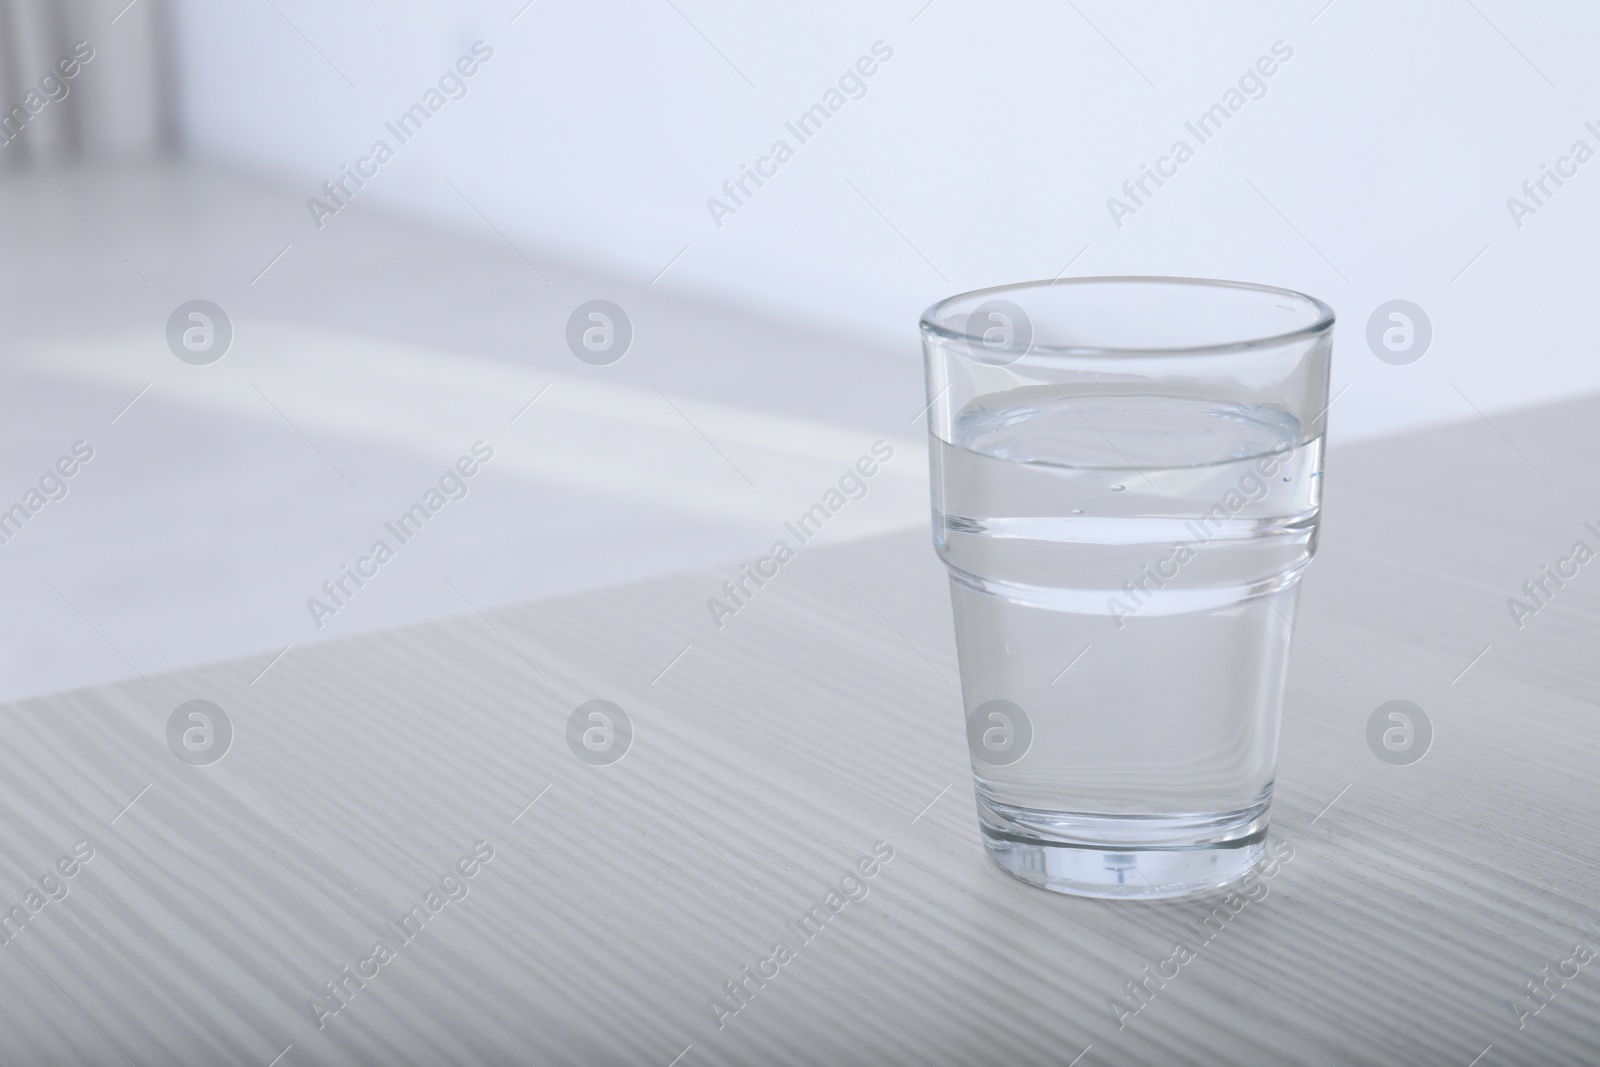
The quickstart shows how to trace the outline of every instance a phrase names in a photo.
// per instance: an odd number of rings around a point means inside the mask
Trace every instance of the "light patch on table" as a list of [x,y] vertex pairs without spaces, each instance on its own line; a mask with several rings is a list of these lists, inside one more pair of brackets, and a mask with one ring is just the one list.
[[869,481],[870,506],[857,505],[824,535],[831,542],[920,525],[927,516],[926,452],[914,425],[879,434],[696,399],[660,382],[621,386],[580,374],[555,374],[467,355],[273,321],[236,330],[233,350],[219,363],[199,369],[180,365],[141,332],[37,340],[20,347],[14,368],[133,395],[153,381],[149,397],[282,425],[266,396],[307,436],[352,438],[423,458],[447,462],[479,438],[496,447],[495,465],[527,478],[730,521],[779,524],[814,504],[880,436],[892,445],[895,456]]

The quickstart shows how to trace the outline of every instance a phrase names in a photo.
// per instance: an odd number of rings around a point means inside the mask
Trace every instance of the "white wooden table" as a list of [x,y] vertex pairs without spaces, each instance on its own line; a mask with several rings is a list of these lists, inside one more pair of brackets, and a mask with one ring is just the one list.
[[[2,712],[0,906],[21,908],[0,948],[0,1062],[19,1064],[937,1064],[1578,1064],[1600,1059],[1600,963],[1564,964],[1578,943],[1600,948],[1597,842],[1600,563],[1588,563],[1517,630],[1505,602],[1581,538],[1600,548],[1582,522],[1600,519],[1600,401],[1590,400],[1337,450],[1329,457],[1323,546],[1302,598],[1274,814],[1274,840],[1292,849],[1258,898],[1203,925],[1217,902],[1111,903],[1057,897],[1010,880],[985,858],[974,822],[945,581],[924,532],[804,550],[719,632],[704,607],[733,567],[305,649],[9,705]],[[1396,697],[1416,701],[1434,726],[1431,752],[1409,767],[1381,763],[1365,740],[1372,710]],[[194,698],[216,702],[235,729],[227,756],[206,767],[180,762],[165,738],[173,709]],[[582,762],[566,742],[570,713],[593,698],[616,702],[634,727],[630,751],[607,767]],[[1523,987],[1545,968],[1579,969],[1537,1014]],[[26,895],[59,860],[73,875],[45,883],[61,900]],[[818,904],[829,919],[810,941],[794,925]],[[428,894],[463,856],[472,875],[443,883],[458,899]],[[1127,990],[1148,968],[1175,976]],[[1193,958],[1169,963],[1180,939]]]

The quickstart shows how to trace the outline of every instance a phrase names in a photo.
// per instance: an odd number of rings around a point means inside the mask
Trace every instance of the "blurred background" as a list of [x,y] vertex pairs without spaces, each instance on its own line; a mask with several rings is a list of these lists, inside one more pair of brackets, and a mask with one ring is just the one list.
[[[909,0],[768,7],[704,0],[467,0],[447,5],[368,0],[0,0],[0,268],[5,280],[0,332],[0,513],[0,698],[15,698],[237,656],[251,675],[314,641],[758,555],[878,439],[895,457],[823,537],[854,538],[927,523],[917,314],[940,296],[1007,281],[1117,273],[1202,275],[1279,284],[1319,295],[1339,312],[1330,465],[1344,442],[1494,414],[1600,388],[1591,329],[1600,116],[1587,49],[1600,17],[1574,2],[1520,8],[1504,0],[1175,5]],[[377,574],[333,601],[326,592],[455,462],[481,440],[494,456]],[[567,339],[574,312],[597,298],[620,307],[632,335],[619,359],[587,361]],[[195,299],[220,308],[206,359],[182,358],[168,321]],[[1369,319],[1394,300],[1410,301],[1419,339],[1399,358],[1369,341]]]

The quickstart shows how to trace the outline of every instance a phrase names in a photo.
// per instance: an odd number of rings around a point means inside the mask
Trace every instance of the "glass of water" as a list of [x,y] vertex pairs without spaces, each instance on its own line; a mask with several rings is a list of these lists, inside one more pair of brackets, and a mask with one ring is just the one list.
[[1018,284],[951,297],[928,310],[920,321],[926,359],[935,548],[948,567],[980,824],[990,856],[1023,881],[1058,891],[1099,897],[1160,898],[1205,891],[1244,877],[1262,856],[1273,784],[1281,707],[1299,577],[1315,552],[1334,312],[1315,297],[1263,285],[1179,278],[1107,277]]

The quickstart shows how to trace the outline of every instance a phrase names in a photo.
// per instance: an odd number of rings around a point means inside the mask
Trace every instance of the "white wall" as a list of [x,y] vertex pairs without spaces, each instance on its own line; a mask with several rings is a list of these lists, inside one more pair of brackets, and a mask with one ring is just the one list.
[[[1500,0],[1385,5],[1372,1],[1182,5],[907,0],[870,6],[831,0],[784,8],[707,0],[548,0],[440,5],[273,0],[174,0],[185,141],[196,156],[271,177],[308,196],[366,149],[477,38],[489,42],[495,57],[359,195],[351,210],[395,206],[487,233],[480,211],[534,259],[569,257],[647,281],[689,246],[660,284],[864,334],[913,359],[917,312],[942,294],[1011,280],[1071,273],[1175,273],[1254,279],[1304,289],[1327,299],[1342,315],[1332,432],[1346,438],[1473,415],[1467,399],[1488,413],[1600,387],[1589,335],[1600,161],[1586,165],[1518,228],[1506,200],[1580,138],[1599,151],[1600,138],[1584,128],[1598,75],[1586,53],[1600,19],[1574,1],[1531,9]],[[1433,347],[1419,363],[1393,367],[1374,358],[1363,337],[1369,313],[1393,297],[1418,302],[1433,320]],[[811,142],[799,146],[783,128],[880,39],[894,56]],[[1210,142],[1200,146],[1184,128],[1281,39],[1294,54]],[[781,136],[796,156],[719,230],[705,201]],[[1105,202],[1181,137],[1198,150],[1173,179],[1118,228]]]

